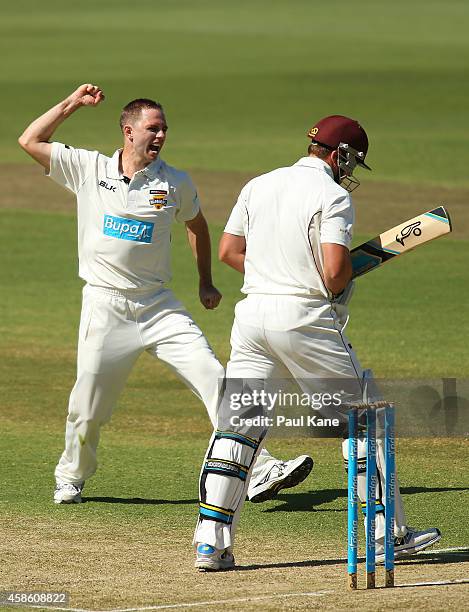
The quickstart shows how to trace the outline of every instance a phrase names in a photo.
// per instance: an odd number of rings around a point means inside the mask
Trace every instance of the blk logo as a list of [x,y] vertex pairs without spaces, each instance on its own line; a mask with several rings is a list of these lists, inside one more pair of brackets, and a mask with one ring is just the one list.
[[105,181],[104,180],[100,180],[99,182],[99,186],[104,188],[109,191],[114,192],[116,192],[116,186],[110,185]]

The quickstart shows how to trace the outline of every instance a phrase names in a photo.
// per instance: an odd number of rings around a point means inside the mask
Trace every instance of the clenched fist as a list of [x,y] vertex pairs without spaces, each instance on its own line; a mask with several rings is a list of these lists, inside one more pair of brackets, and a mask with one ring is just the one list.
[[101,89],[97,85],[89,84],[84,84],[79,87],[70,95],[68,100],[74,105],[83,106],[96,106],[104,99],[104,95]]
[[199,296],[201,304],[207,309],[215,309],[218,305],[222,298],[221,293],[211,284],[206,285],[201,285],[199,288]]

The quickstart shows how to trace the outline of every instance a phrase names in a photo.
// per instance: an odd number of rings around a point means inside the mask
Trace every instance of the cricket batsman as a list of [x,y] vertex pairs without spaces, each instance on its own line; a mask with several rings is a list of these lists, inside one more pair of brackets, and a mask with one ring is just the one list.
[[[354,173],[357,167],[370,169],[365,161],[368,149],[368,136],[357,120],[339,115],[324,117],[310,129],[307,153],[292,166],[277,169],[253,179],[243,188],[227,222],[219,250],[221,260],[245,276],[242,291],[246,296],[236,307],[231,337],[231,354],[226,373],[226,389],[219,413],[218,426],[209,443],[200,478],[200,511],[194,541],[196,548],[196,569],[214,571],[234,568],[233,543],[253,464],[265,441],[269,424],[258,418],[234,419],[230,410],[230,392],[241,380],[245,386],[267,386],[272,379],[294,378],[303,391],[311,395],[332,380],[357,388],[360,396],[369,382],[344,332],[348,318],[347,303],[351,293],[352,268],[349,250],[351,242],[354,213],[350,192],[360,184]],[[396,490],[395,557],[422,550],[440,540],[440,532],[436,528],[420,531],[407,526],[401,495]],[[382,445],[378,449],[378,473],[376,529],[377,560],[384,558],[384,501],[381,496],[384,480],[384,461]],[[358,476],[358,494],[363,503],[366,498],[366,474],[363,468]],[[364,469],[365,441],[362,437],[359,446],[359,463]],[[342,448],[346,461],[348,444],[346,439]]]

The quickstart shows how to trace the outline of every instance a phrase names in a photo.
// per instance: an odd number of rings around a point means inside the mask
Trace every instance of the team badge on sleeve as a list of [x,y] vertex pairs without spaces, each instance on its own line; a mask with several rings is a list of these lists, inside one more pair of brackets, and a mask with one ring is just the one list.
[[168,192],[164,190],[150,190],[150,196],[149,203],[153,206],[158,210],[166,206],[167,204],[167,200]]

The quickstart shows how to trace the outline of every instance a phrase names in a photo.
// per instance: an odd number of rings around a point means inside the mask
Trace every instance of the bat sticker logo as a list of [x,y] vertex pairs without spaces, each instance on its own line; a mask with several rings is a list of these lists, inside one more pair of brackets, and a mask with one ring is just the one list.
[[421,224],[420,220],[406,226],[401,230],[400,235],[396,235],[396,241],[400,243],[403,246],[405,246],[404,241],[407,238],[412,234],[419,237],[422,233],[422,229],[419,227]]

